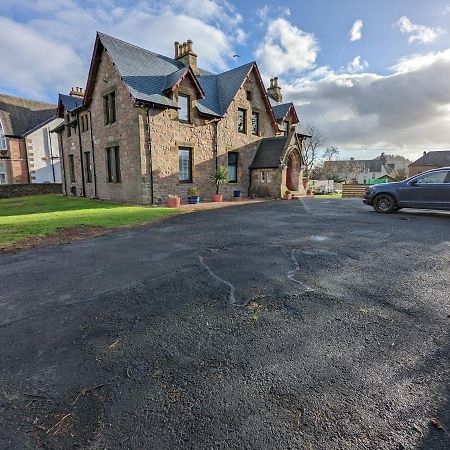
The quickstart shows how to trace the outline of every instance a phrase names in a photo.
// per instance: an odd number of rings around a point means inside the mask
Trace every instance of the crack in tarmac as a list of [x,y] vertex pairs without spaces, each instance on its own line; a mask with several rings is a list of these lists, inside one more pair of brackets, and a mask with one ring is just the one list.
[[199,254],[199,259],[200,263],[215,280],[220,282],[220,283],[224,284],[230,289],[229,296],[229,300],[232,305],[236,305],[237,301],[236,302],[235,291],[235,286],[231,283],[228,281],[221,278],[213,272],[209,266],[205,263],[203,257]]
[[294,278],[296,274],[300,272],[300,266],[297,259],[295,255],[295,249],[293,249],[291,253],[291,259],[294,265],[294,269],[288,272],[287,277],[288,278],[293,281],[300,285],[304,288],[306,292],[314,292],[314,289],[309,286],[305,283],[301,281]]

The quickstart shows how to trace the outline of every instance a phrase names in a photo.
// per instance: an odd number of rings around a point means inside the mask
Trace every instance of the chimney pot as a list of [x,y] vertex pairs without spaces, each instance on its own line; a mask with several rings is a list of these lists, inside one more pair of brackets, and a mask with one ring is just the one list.
[[278,83],[278,77],[274,77],[270,79],[270,86],[267,90],[268,95],[273,99],[279,103],[281,103],[282,99],[281,88]]

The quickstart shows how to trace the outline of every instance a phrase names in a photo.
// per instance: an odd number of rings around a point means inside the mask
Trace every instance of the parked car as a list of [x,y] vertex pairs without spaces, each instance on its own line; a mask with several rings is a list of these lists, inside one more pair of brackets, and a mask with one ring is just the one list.
[[403,181],[383,184],[373,185],[366,190],[363,202],[367,205],[373,206],[374,210],[380,213],[390,213],[403,208],[435,209],[438,210],[450,210],[450,167],[445,167],[428,171],[412,177]]

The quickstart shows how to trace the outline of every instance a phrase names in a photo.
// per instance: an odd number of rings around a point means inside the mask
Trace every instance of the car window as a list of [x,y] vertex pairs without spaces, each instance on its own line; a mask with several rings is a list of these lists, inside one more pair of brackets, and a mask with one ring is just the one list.
[[445,183],[449,183],[450,185],[450,171],[448,171],[447,174],[445,181]]
[[416,178],[415,180],[417,184],[442,184],[446,182],[446,178],[448,173],[447,171],[437,171],[439,172],[435,172],[423,175]]

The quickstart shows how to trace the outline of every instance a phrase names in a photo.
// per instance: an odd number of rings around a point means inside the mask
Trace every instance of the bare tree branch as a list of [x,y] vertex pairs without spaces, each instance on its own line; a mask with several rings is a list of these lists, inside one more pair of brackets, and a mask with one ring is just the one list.
[[319,156],[319,150],[322,148],[326,141],[325,137],[320,130],[313,124],[307,124],[305,127],[306,133],[312,137],[305,138],[305,150],[304,154],[305,164],[305,177],[309,178],[315,164]]

